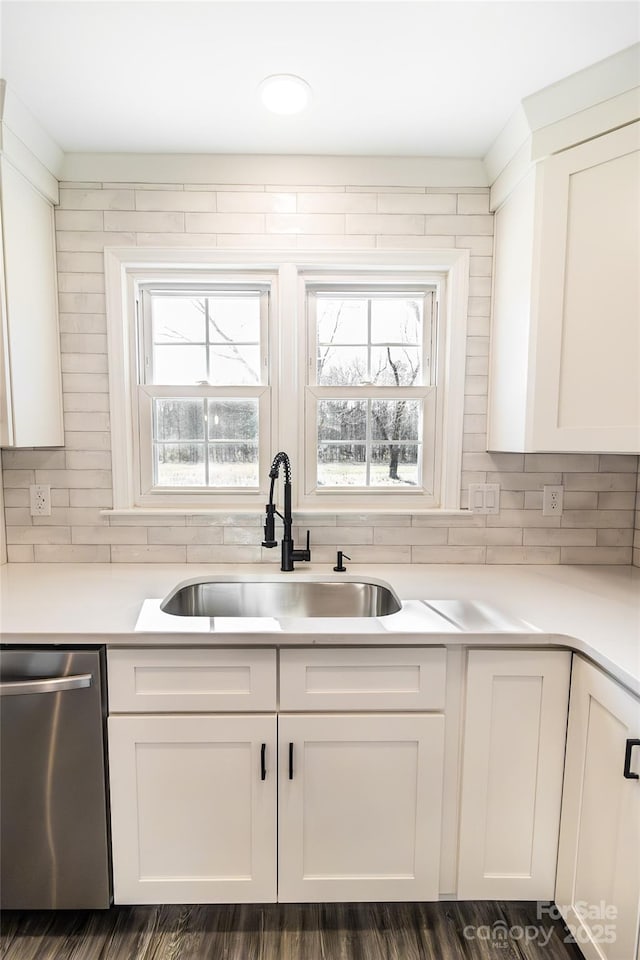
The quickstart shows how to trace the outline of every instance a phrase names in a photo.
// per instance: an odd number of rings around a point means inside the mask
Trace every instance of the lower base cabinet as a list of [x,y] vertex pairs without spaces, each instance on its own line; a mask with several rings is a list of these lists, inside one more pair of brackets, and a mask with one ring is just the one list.
[[[552,900],[554,896],[588,960],[639,960],[640,872],[640,702],[597,669],[575,655],[567,736],[571,653],[558,650],[471,649],[451,678],[458,695],[445,695],[445,651],[441,648],[348,649],[339,648],[280,651],[234,650],[173,651],[147,650],[109,651],[109,754],[115,903],[124,904],[438,900],[443,795],[458,795],[457,765],[445,757],[445,699],[449,705],[448,749],[461,742],[459,832],[442,845],[454,874],[457,838],[458,899]],[[607,928],[611,909],[616,911],[612,941]]]
[[564,760],[571,654],[566,651],[520,650],[470,650],[468,662],[462,774],[458,890],[459,899],[552,900],[554,891]]
[[121,904],[248,902],[276,902],[276,715],[245,716],[165,715],[115,716],[108,719],[114,887],[114,901]]
[[640,701],[588,662],[575,655],[572,678],[564,790],[555,900],[587,960],[638,960],[639,952],[640,900],[640,778]]
[[444,746],[445,654],[444,648],[337,648],[315,649],[274,650],[213,648],[198,650],[130,649],[109,651],[109,743],[114,895],[116,904],[413,900],[438,898]]
[[[276,744],[276,716],[165,716],[112,716],[109,721],[114,893],[115,903],[183,903],[413,900],[438,898],[438,889],[444,723],[443,715],[385,715],[281,716],[279,749]],[[276,816],[277,755],[279,750],[279,820]],[[276,827],[278,823],[279,866],[276,860]]]

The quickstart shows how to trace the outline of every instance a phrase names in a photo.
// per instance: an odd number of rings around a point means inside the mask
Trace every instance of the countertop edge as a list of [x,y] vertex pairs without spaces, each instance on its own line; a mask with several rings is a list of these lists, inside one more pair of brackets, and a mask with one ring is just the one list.
[[554,648],[578,654],[588,659],[635,696],[640,698],[640,680],[586,641],[574,636],[536,631],[532,632],[475,632],[454,634],[422,633],[382,634],[378,633],[342,634],[287,634],[271,632],[211,634],[207,633],[153,633],[149,632],[64,634],[58,633],[0,633],[0,646],[106,646],[113,649],[124,648],[175,647],[185,648],[204,647],[238,647],[243,648],[268,647],[358,647],[362,646],[407,647],[435,646],[457,648]]

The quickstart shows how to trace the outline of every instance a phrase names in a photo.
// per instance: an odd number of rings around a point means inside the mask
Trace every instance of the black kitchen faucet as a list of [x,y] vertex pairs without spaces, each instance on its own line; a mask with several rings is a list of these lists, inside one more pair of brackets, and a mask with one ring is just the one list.
[[[269,474],[271,480],[269,498],[266,508],[263,546],[269,548],[277,546],[275,538],[275,517],[276,513],[282,520],[284,529],[281,544],[282,557],[281,562],[281,570],[286,572],[294,570],[294,561],[311,561],[309,530],[307,530],[307,536],[306,549],[295,549],[291,533],[292,523],[291,498],[291,468],[288,455],[281,450],[275,456],[272,462]],[[284,515],[275,508],[274,497],[274,490],[275,482],[279,475],[280,465],[284,465]]]

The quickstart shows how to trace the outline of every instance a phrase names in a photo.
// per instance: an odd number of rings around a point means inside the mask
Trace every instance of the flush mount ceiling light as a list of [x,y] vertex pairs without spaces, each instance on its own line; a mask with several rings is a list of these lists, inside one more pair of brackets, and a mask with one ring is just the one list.
[[281,74],[267,77],[262,82],[259,88],[262,101],[266,108],[277,114],[292,114],[300,112],[306,107],[311,95],[311,88],[302,78],[293,75]]

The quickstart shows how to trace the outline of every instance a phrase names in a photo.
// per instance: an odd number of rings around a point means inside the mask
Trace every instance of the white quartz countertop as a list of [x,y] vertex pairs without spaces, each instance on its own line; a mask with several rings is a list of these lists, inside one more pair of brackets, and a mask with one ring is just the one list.
[[568,647],[589,657],[632,690],[640,695],[640,568],[605,566],[377,565],[349,564],[346,577],[387,581],[403,601],[403,611],[386,617],[365,619],[259,620],[220,618],[189,628],[181,617],[178,629],[158,625],[157,618],[140,617],[144,601],[161,599],[180,582],[201,576],[256,575],[302,579],[318,575],[338,578],[329,565],[302,564],[291,574],[269,565],[43,564],[7,564],[0,568],[0,642],[7,644],[102,644],[136,646],[180,645],[409,644],[544,646]]

